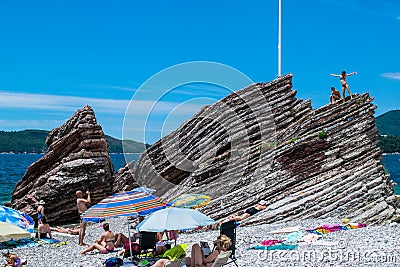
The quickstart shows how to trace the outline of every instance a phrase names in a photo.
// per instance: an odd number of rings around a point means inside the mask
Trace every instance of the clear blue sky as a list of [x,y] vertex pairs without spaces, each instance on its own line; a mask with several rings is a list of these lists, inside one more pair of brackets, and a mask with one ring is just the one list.
[[[242,1],[150,1],[1,1],[0,13],[0,130],[44,129],[50,130],[63,124],[77,109],[89,103],[94,109],[98,120],[106,134],[121,138],[125,111],[136,90],[153,75],[173,65],[194,61],[210,61],[228,65],[242,72],[255,82],[267,82],[277,77],[277,52],[278,0]],[[282,64],[282,73],[294,73],[293,84],[301,99],[311,99],[314,108],[323,106],[329,102],[330,86],[340,87],[339,79],[328,75],[344,70],[348,72],[357,71],[358,75],[347,78],[353,93],[370,92],[375,98],[374,103],[378,106],[377,115],[400,107],[400,2],[396,0],[282,0],[283,9]],[[189,93],[207,100],[191,103],[167,124],[172,129],[197,112],[202,104],[216,101],[230,92],[223,88],[191,85],[184,87],[160,101],[166,107],[190,100]],[[160,137],[159,125],[148,131],[145,140],[141,140],[139,130],[129,138],[152,143]],[[152,117],[164,118],[169,112],[161,108]],[[134,103],[138,105],[147,100],[136,98]]]

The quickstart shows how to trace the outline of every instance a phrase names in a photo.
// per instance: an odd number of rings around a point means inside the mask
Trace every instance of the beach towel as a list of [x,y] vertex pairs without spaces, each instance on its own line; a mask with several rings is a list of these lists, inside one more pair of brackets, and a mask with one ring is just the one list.
[[270,246],[275,245],[275,244],[284,242],[284,240],[265,240],[260,243],[264,246]]
[[45,238],[40,240],[35,238],[34,239],[28,238],[24,239],[18,240],[11,240],[6,242],[0,243],[0,249],[20,248],[25,248],[34,247],[45,244],[52,244],[59,243],[62,241],[55,239],[51,239]]
[[304,235],[302,231],[298,231],[298,232],[291,233],[287,235],[286,234],[285,240],[286,242],[291,243],[296,243],[300,241],[303,237]]
[[188,245],[189,244],[179,244],[181,245],[177,245],[172,248],[168,250],[163,254],[163,258],[167,258],[171,260],[180,259],[182,259],[186,257],[186,249]]
[[278,229],[268,232],[273,234],[288,233],[297,232],[303,229],[300,227],[287,227],[285,228]]
[[316,234],[320,234],[320,235],[341,230],[348,230],[355,229],[359,228],[366,227],[366,224],[358,223],[349,223],[345,225],[333,224],[328,224],[322,225],[316,228],[312,228],[306,229],[307,232]]
[[280,243],[275,245],[269,246],[255,246],[245,249],[248,250],[291,250],[296,249],[298,245],[297,244],[291,245],[286,244],[282,243]]

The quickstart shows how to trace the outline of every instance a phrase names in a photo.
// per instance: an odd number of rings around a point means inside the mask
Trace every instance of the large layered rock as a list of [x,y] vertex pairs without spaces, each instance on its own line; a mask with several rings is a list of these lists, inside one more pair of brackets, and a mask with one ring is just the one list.
[[201,210],[217,219],[242,211],[263,199],[269,202],[268,208],[243,222],[252,224],[291,220],[297,218],[348,217],[355,221],[379,224],[399,220],[399,209],[390,180],[381,163],[381,152],[376,145],[377,130],[375,126],[373,99],[367,94],[355,95],[350,99],[316,109],[312,109],[310,100],[305,101],[296,98],[296,91],[292,89],[292,75],[286,75],[268,83],[258,83],[243,89],[202,110],[172,133],[157,142],[142,155],[132,172],[134,179],[144,186],[155,188],[166,198],[171,198],[182,193],[192,192],[210,195],[213,201]]
[[77,222],[78,216],[75,192],[79,190],[91,192],[92,202],[95,203],[112,193],[112,181],[113,167],[108,152],[108,144],[101,127],[96,120],[94,112],[90,106],[85,106],[74,114],[65,124],[49,133],[46,142],[48,149],[43,157],[29,167],[26,173],[16,186],[12,195],[12,208],[26,211],[35,217],[36,203],[40,200],[46,201],[45,212],[51,224]]

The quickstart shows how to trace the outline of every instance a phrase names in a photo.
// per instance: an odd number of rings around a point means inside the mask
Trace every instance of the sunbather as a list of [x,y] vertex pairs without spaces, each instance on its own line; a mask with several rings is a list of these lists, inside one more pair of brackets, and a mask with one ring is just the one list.
[[266,201],[262,200],[254,206],[246,210],[245,211],[242,215],[238,216],[239,215],[233,215],[228,218],[229,220],[240,221],[245,219],[261,211],[261,210],[265,210],[267,208],[266,203]]
[[27,261],[25,260],[21,260],[19,256],[13,253],[8,252],[2,255],[5,257],[6,257],[6,262],[3,266],[21,267],[23,266],[21,265],[26,265]]
[[[215,247],[216,246],[214,250],[211,254],[206,257],[205,258],[202,250],[199,244],[194,244],[192,247],[191,253],[191,257],[189,257],[185,258],[185,261],[186,267],[195,267],[199,266],[203,267],[207,267],[211,266],[214,261],[220,253],[227,251],[227,250],[231,245],[231,240],[228,236],[224,235],[220,235],[214,242]],[[154,265],[154,267],[163,266],[161,265]]]
[[81,252],[82,255],[95,249],[96,249],[105,254],[110,253],[108,252],[113,252],[115,248],[114,241],[115,243],[115,234],[111,231],[109,229],[109,224],[104,222],[103,227],[104,231],[105,229],[105,233],[94,243],[85,250]]
[[66,233],[74,235],[79,235],[80,226],[79,225],[72,228],[66,228],[58,226],[56,227],[52,227],[50,228],[53,232],[54,231],[62,233]]
[[51,229],[50,225],[47,223],[47,219],[46,216],[43,216],[38,226],[38,239],[47,238],[52,238]]
[[265,210],[267,208],[266,204],[268,203],[264,200],[260,200],[256,205],[250,208],[246,209],[242,215],[232,215],[227,218],[220,220],[215,224],[212,227],[212,229],[218,229],[219,226],[223,223],[229,221],[240,221],[245,219],[261,211],[261,210]]

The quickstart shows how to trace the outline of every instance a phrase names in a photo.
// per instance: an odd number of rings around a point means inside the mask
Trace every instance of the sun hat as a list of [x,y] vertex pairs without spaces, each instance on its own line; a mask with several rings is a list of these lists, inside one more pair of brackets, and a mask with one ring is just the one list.
[[41,200],[40,199],[39,204],[44,205],[45,203],[45,201],[44,200]]
[[259,203],[259,204],[264,206],[265,205],[268,203],[264,200],[260,200]]

